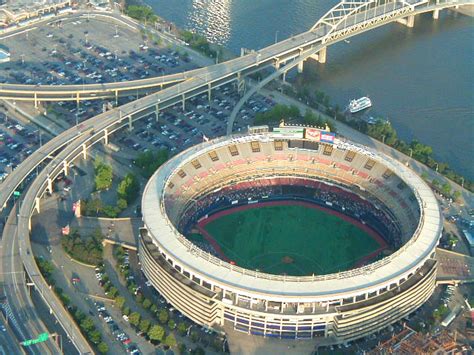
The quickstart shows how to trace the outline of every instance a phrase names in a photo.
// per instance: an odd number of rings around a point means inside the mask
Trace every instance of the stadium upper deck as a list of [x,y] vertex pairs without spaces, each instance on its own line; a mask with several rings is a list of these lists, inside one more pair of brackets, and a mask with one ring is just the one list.
[[[437,201],[429,188],[416,174],[400,163],[363,147],[336,139],[333,144],[309,142],[305,140],[286,137],[273,133],[263,133],[222,138],[190,148],[163,165],[150,180],[143,195],[142,208],[145,227],[142,234],[140,257],[146,274],[171,303],[192,319],[210,326],[224,325],[226,319],[234,324],[235,328],[249,333],[263,331],[262,335],[269,336],[274,332],[267,327],[249,326],[249,319],[275,313],[291,314],[295,319],[288,318],[291,324],[298,324],[298,318],[312,314],[324,323],[324,336],[335,336],[339,339],[352,339],[384,326],[412,311],[428,298],[433,289],[436,263],[432,260],[442,227]],[[319,180],[359,190],[372,196],[392,212],[399,226],[404,245],[390,256],[364,267],[329,275],[291,276],[266,274],[229,264],[199,249],[180,234],[175,227],[186,210],[197,199],[220,188],[241,182],[264,178],[287,177]],[[358,314],[358,320],[348,321],[348,316],[358,304],[363,308],[371,309],[371,316]],[[403,298],[396,312],[391,302]],[[239,323],[236,313],[247,319]],[[283,337],[286,331],[281,327],[279,336]],[[295,336],[300,337],[304,332],[297,332]],[[172,282],[178,287],[173,290]],[[286,322],[280,319],[280,326]],[[321,329],[312,328],[315,333]]]

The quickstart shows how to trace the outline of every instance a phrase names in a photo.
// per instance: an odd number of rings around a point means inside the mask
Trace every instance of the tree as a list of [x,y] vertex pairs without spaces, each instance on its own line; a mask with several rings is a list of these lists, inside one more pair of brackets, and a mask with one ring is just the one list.
[[186,352],[186,345],[183,343],[179,343],[177,349],[178,347],[178,352],[181,354],[185,354]]
[[173,333],[171,333],[165,338],[164,343],[169,346],[172,347],[176,346],[177,342],[176,341],[175,335],[174,337]]
[[85,332],[89,332],[94,329],[95,329],[95,326],[93,321],[90,317],[86,317],[81,321],[80,326]]
[[191,341],[195,343],[196,342],[197,342],[199,338],[199,334],[195,331],[192,331],[190,335]]
[[167,310],[166,309],[162,309],[159,313],[158,319],[161,324],[165,324],[167,323],[169,319],[169,315]]
[[120,199],[125,199],[128,204],[134,201],[138,195],[140,187],[138,180],[134,174],[128,173],[124,178],[119,184],[117,190],[118,195]]
[[165,335],[165,331],[164,328],[159,325],[154,325],[149,329],[148,334],[150,340],[155,341],[162,341]]
[[96,190],[100,191],[102,190],[106,190],[110,188],[112,184],[113,172],[112,166],[104,163],[101,159],[97,158],[94,163],[95,177],[95,186]]
[[138,312],[134,312],[130,314],[129,319],[130,324],[134,325],[135,327],[138,326],[141,317],[139,313]]
[[140,331],[144,332],[144,333],[148,332],[149,329],[151,324],[150,320],[146,319],[144,319],[140,321],[139,327]]
[[177,330],[180,335],[183,336],[185,335],[187,331],[187,327],[185,323],[184,322],[180,322],[177,327]]
[[157,16],[156,16],[151,8],[151,7],[140,5],[130,5],[126,7],[126,13],[131,17],[140,21],[154,22],[157,20]]
[[192,350],[191,354],[196,355],[205,355],[205,353],[204,349],[200,347],[196,347],[196,348]]
[[461,192],[458,190],[457,190],[453,192],[453,198],[456,202],[457,201],[459,200],[461,196]]
[[125,303],[125,298],[122,296],[118,296],[116,297],[115,298],[115,303],[119,309],[122,309],[124,307]]
[[140,168],[141,172],[144,177],[148,178],[168,159],[169,153],[167,149],[161,149],[155,152],[150,151],[139,154],[137,158],[134,162],[135,165]]
[[122,311],[123,314],[128,316],[130,313],[130,308],[127,306],[125,306]]
[[110,293],[108,294],[112,297],[115,297],[118,293],[118,289],[115,287],[111,287],[108,292]]
[[96,330],[94,330],[89,333],[89,338],[91,342],[95,344],[99,344],[100,343],[102,339],[102,335],[101,335],[100,331]]
[[172,319],[171,318],[168,322],[168,327],[172,330],[176,328],[176,324],[174,320]]
[[128,205],[126,200],[122,198],[119,198],[117,202],[117,207],[121,210],[122,210],[126,209]]
[[97,347],[99,352],[103,354],[107,353],[109,351],[109,347],[108,346],[105,342],[100,342],[102,343],[99,343]]
[[444,183],[441,188],[442,193],[446,196],[450,196],[452,187],[451,186],[449,183]]
[[158,307],[154,304],[152,304],[150,308],[150,310],[152,313],[156,313],[158,311]]
[[150,307],[152,304],[151,300],[149,300],[148,298],[144,300],[142,306],[146,309],[150,308]]

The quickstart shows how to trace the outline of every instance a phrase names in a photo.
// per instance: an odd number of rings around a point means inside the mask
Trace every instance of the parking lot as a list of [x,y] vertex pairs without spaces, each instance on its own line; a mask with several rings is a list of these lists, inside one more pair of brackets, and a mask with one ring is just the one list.
[[113,23],[92,18],[79,20],[67,20],[47,25],[20,35],[5,39],[3,44],[8,47],[11,53],[11,62],[0,65],[0,82],[8,83],[52,85],[101,83],[131,80],[174,73],[192,69],[196,67],[187,56],[164,46],[157,37],[146,37],[136,30]]
[[[158,123],[154,113],[134,124],[134,129],[131,133],[124,131],[120,132],[114,143],[129,152],[145,152],[150,150],[166,148],[173,154],[183,149],[187,148],[208,138],[214,138],[225,134],[227,121],[232,109],[239,98],[239,94],[232,89],[234,85],[230,84],[213,90],[212,99],[209,103],[207,94],[197,96],[186,101],[186,110],[183,110],[180,103],[160,113]],[[257,96],[246,104],[240,113],[234,125],[234,131],[244,131],[253,121],[257,112],[263,112],[268,110],[275,104],[272,99],[261,96]]]
[[34,126],[21,123],[9,116],[3,112],[0,112],[0,183],[27,157],[41,145],[46,141],[47,137],[42,135],[40,131]]

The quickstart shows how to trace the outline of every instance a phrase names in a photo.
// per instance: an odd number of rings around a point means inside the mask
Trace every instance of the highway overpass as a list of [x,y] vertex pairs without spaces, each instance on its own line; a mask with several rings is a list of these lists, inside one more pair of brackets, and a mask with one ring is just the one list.
[[[294,59],[311,48],[314,52],[312,58],[325,63],[327,47],[333,44],[350,37],[392,22],[398,21],[410,27],[414,25],[414,16],[421,13],[433,12],[433,16],[437,19],[440,9],[474,4],[474,0],[409,0],[405,1],[375,0],[369,1],[344,1],[336,5],[329,11],[308,31],[262,49],[223,63],[204,68],[176,74],[124,82],[96,84],[49,86],[38,85],[2,84],[0,88],[0,99],[5,99],[34,101],[36,106],[40,101],[75,101],[110,98],[117,100],[119,96],[142,94],[148,94],[172,84],[181,82],[194,77],[205,77],[210,72],[225,73],[240,77],[265,67],[272,66],[278,67],[288,61]],[[123,18],[116,14],[108,15],[118,21],[127,20],[130,25],[135,23],[129,19]],[[213,86],[214,82],[210,78],[207,82],[210,90]],[[301,71],[304,65],[300,64],[297,68]]]
[[[246,71],[265,66],[272,65],[279,69],[278,74],[284,73],[297,65],[301,70],[303,61],[317,55],[317,59],[322,60],[327,46],[349,37],[394,21],[405,20],[409,26],[413,21],[406,18],[419,13],[436,11],[443,8],[473,3],[471,1],[452,1],[439,2],[419,1],[406,2],[402,1],[381,2],[377,1],[355,2],[344,2],[337,5],[330,11],[309,31],[263,49],[227,62],[201,69],[190,77],[170,87],[89,119],[79,126],[72,127],[46,144],[31,155],[1,184],[0,199],[0,207],[5,206],[11,195],[22,181],[43,162],[48,164],[40,172],[24,195],[24,200],[20,209],[17,228],[18,248],[26,272],[38,289],[42,290],[42,297],[51,308],[58,320],[73,340],[80,352],[87,353],[90,349],[69,315],[41,275],[32,255],[29,236],[31,224],[31,214],[41,209],[41,198],[46,191],[52,191],[53,179],[63,171],[68,172],[70,162],[80,156],[86,158],[88,149],[95,143],[102,142],[107,143],[111,134],[117,130],[126,127],[132,130],[134,121],[151,112],[155,112],[157,119],[160,109],[179,103],[185,105],[186,99],[209,91],[214,87],[242,78]],[[121,83],[124,87],[135,84]],[[3,86],[0,91],[0,98],[4,91]]]

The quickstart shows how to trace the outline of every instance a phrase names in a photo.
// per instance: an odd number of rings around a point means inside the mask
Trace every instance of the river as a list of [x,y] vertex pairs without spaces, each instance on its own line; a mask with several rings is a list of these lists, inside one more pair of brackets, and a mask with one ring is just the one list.
[[[470,179],[474,178],[474,19],[445,9],[438,20],[433,20],[429,13],[415,18],[415,27],[411,29],[399,24],[390,24],[349,39],[350,43],[343,42],[328,48],[327,63],[323,65],[310,61],[306,63],[303,77],[296,78],[313,88],[326,92],[331,97],[331,101],[345,107],[350,99],[367,95],[373,100],[373,107],[367,114],[387,117],[397,130],[401,138],[407,141],[415,139],[432,146],[436,157]],[[204,35],[212,42],[224,45],[236,53],[240,53],[240,47],[259,49],[274,42],[307,30],[338,1],[331,0],[146,0],[160,16],[182,28],[194,30]]]

